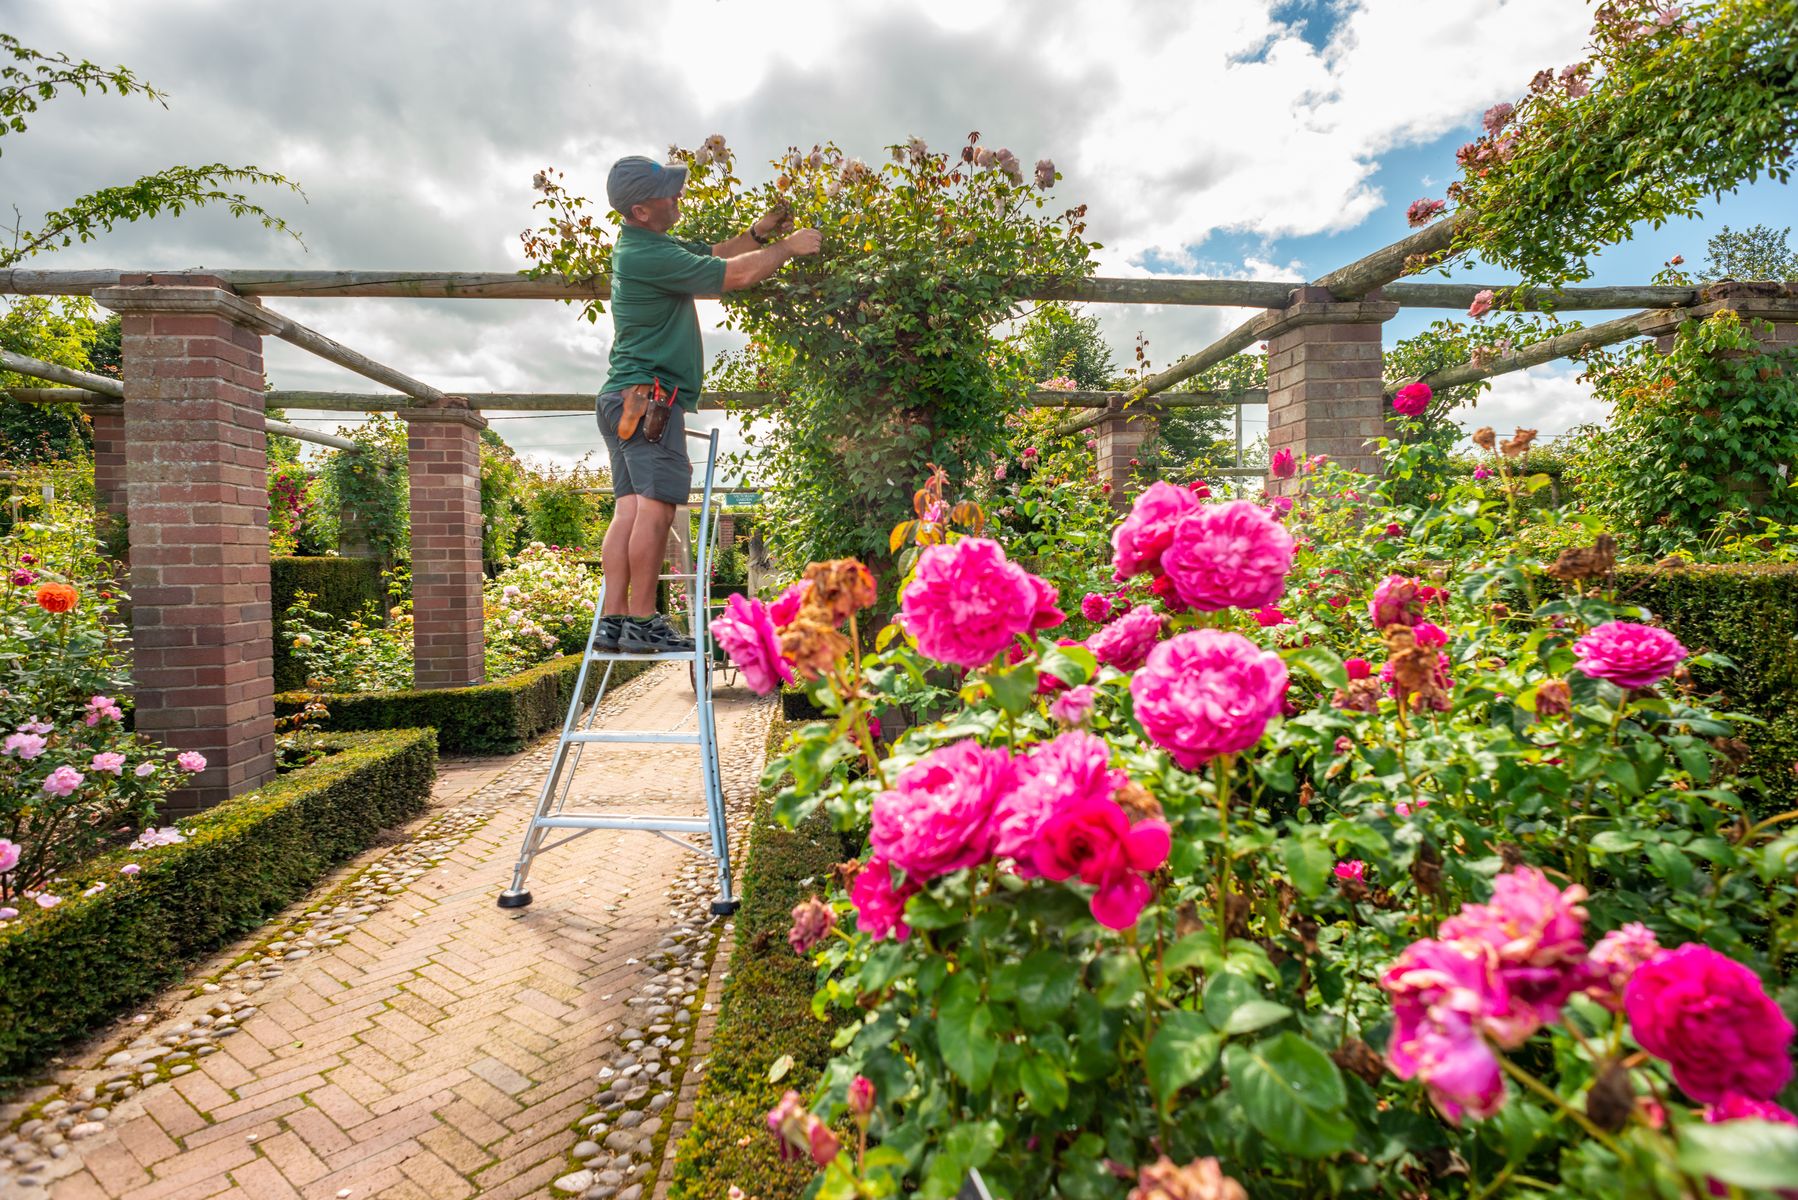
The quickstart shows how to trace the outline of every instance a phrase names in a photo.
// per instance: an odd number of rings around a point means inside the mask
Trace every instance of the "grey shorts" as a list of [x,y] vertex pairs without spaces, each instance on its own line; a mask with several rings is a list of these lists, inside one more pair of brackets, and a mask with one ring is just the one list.
[[623,407],[622,391],[599,393],[596,406],[597,421],[608,452],[615,496],[639,495],[674,505],[687,504],[692,483],[692,468],[686,445],[684,411],[678,404],[672,410],[661,441],[653,444],[646,440],[641,426],[628,441],[619,442],[617,430]]

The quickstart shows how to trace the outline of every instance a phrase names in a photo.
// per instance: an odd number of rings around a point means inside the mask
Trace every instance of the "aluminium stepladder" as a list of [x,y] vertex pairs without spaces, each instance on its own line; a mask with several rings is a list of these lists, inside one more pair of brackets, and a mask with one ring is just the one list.
[[[594,649],[606,595],[603,581],[569,709],[532,820],[527,828],[510,886],[497,897],[500,908],[520,908],[532,903],[525,883],[535,857],[595,830],[628,830],[652,832],[690,850],[717,860],[719,894],[710,906],[714,914],[731,915],[739,907],[732,885],[728,835],[712,703],[714,652],[710,628],[710,575],[715,536],[714,495],[719,434],[687,430],[686,437],[706,443],[706,461],[698,528],[685,570],[659,576],[662,580],[685,582],[693,651],[646,654],[601,651]],[[706,812],[703,817],[568,812],[569,793],[584,747],[592,745],[691,745],[698,751]],[[598,718],[616,663],[646,661],[688,663],[695,699],[693,709],[667,730],[599,728]],[[583,704],[589,672],[597,663],[605,666],[591,705]],[[676,836],[706,834],[709,848]],[[544,840],[551,830],[567,832],[546,845]]]

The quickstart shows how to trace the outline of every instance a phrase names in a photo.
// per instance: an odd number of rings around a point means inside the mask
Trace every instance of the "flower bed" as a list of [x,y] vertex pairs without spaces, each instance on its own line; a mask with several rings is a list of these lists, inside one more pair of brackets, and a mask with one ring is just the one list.
[[[325,556],[277,556],[270,559],[271,611],[279,617],[287,613],[298,592],[312,596],[311,607],[319,613],[345,622],[372,605],[378,610],[385,598],[380,565],[376,560]],[[305,684],[304,670],[292,654],[290,640],[277,635],[273,640],[275,690],[282,691],[300,688]]]
[[117,849],[87,861],[57,880],[65,899],[53,909],[29,909],[0,928],[0,1081],[17,1080],[58,1047],[76,1039],[180,975],[186,965],[267,919],[312,886],[328,869],[368,846],[379,832],[424,810],[435,775],[436,743],[431,730],[405,729],[376,734],[340,734],[324,739],[336,752],[321,761],[146,838],[148,849]]
[[[496,681],[471,687],[330,694],[322,697],[330,714],[321,727],[333,730],[367,730],[431,727],[437,731],[438,747],[446,755],[515,754],[544,732],[559,728],[565,718],[580,667],[580,655],[565,655]],[[287,692],[274,697],[278,717],[299,713],[315,697],[303,692]],[[618,662],[613,668],[612,687],[636,676],[653,663]],[[585,700],[592,700],[603,668],[597,667],[589,675]]]

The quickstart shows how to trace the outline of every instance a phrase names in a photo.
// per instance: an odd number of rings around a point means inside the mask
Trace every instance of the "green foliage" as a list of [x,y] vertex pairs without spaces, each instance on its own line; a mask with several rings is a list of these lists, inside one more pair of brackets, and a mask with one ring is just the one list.
[[[810,1090],[831,1056],[831,1026],[810,1012],[815,970],[792,951],[786,940],[793,907],[814,891],[844,852],[839,839],[820,816],[791,831],[774,821],[771,804],[764,798],[751,829],[747,862],[741,877],[742,901],[720,1017],[713,1032],[708,1071],[700,1090],[691,1126],[680,1145],[670,1189],[671,1200],[713,1200],[734,1185],[765,1200],[797,1195],[811,1174],[808,1164],[783,1161],[767,1130],[765,1115],[787,1089]],[[785,1056],[792,1066],[777,1081],[769,1078],[773,1064]],[[784,735],[785,725],[777,720],[769,743]]]
[[279,692],[301,688],[306,681],[302,665],[291,655],[289,640],[280,624],[299,593],[307,594],[311,611],[329,618],[334,623],[346,621],[370,606],[380,609],[386,595],[379,564],[372,560],[330,556],[304,557],[277,556],[270,559],[271,610],[277,621],[277,633],[273,640],[275,690]]
[[603,538],[609,506],[601,503],[602,497],[584,490],[611,486],[609,471],[592,468],[584,458],[568,469],[552,465],[530,468],[524,503],[527,515],[526,526],[531,541],[576,550],[583,548],[597,550]]
[[385,613],[381,604],[373,600],[344,618],[312,606],[313,596],[297,589],[277,619],[276,641],[285,646],[303,687],[316,691],[369,693],[408,687],[413,677],[413,622],[408,605],[402,604]]
[[1766,351],[1738,316],[1727,311],[1681,325],[1670,354],[1662,355],[1648,342],[1594,355],[1587,370],[1597,396],[1611,406],[1611,424],[1581,442],[1575,465],[1588,506],[1608,521],[1628,549],[1650,556],[1699,550],[1733,534],[1754,532],[1756,517],[1788,524],[1798,520],[1798,494],[1786,475],[1798,461],[1798,350]]
[[[110,322],[98,319],[97,308],[88,297],[9,297],[0,311],[0,348],[45,362],[82,371],[102,370],[105,364],[94,361],[106,330],[118,328],[116,316]],[[0,394],[0,460],[10,464],[78,456],[91,451],[91,428],[76,404],[25,404]],[[54,386],[36,378],[0,370],[0,388],[15,386],[35,388]]]
[[371,414],[364,423],[338,430],[361,447],[358,452],[334,451],[324,457],[318,474],[318,519],[337,541],[340,550],[347,550],[346,540],[359,530],[376,557],[388,564],[409,559],[410,535],[408,435],[404,421],[390,414]]
[[526,520],[525,499],[527,476],[514,451],[491,427],[480,431],[480,475],[482,526],[482,559],[489,568],[506,563],[518,548],[518,541]]
[[[436,729],[440,748],[445,754],[468,755],[512,754],[526,748],[535,737],[562,726],[580,668],[580,657],[572,654],[535,666],[508,678],[475,686],[422,691],[406,690],[327,694],[323,698],[331,714],[323,727],[329,730],[372,730],[430,726]],[[301,712],[311,698],[310,693],[290,692],[275,695],[277,718]],[[653,663],[614,663],[611,687],[635,676]],[[598,688],[599,672],[589,674],[585,698],[590,700]]]
[[1053,379],[1073,384],[1073,390],[1101,390],[1112,386],[1116,369],[1111,350],[1099,330],[1099,319],[1065,303],[1049,302],[1038,306],[1023,323],[1015,339],[1027,378],[1040,385]]
[[1489,120],[1490,133],[1460,151],[1464,177],[1448,189],[1459,206],[1455,246],[1518,271],[1530,283],[1551,285],[1590,277],[1589,257],[1607,245],[1629,240],[1639,222],[1659,226],[1671,217],[1698,215],[1701,201],[1763,176],[1785,181],[1798,105],[1798,0],[1701,0],[1668,9],[1656,0],[1607,0],[1597,6],[1589,59],[1561,74],[1541,72],[1511,114]]
[[1788,238],[1792,231],[1790,227],[1777,231],[1763,224],[1758,224],[1737,232],[1726,225],[1707,242],[1707,261],[1701,277],[1706,283],[1724,280],[1747,281],[1798,281],[1798,253],[1788,248]]
[[[330,757],[179,823],[185,841],[144,851],[115,850],[85,863],[60,882],[69,898],[51,910],[28,909],[19,919],[0,925],[0,1080],[15,1081],[40,1067],[48,1053],[79,1039],[181,975],[188,965],[264,922],[313,886],[331,868],[373,843],[380,832],[425,810],[435,776],[436,743],[430,730],[404,729],[381,734],[330,736]],[[120,868],[128,863],[142,864],[139,875],[121,877]]]

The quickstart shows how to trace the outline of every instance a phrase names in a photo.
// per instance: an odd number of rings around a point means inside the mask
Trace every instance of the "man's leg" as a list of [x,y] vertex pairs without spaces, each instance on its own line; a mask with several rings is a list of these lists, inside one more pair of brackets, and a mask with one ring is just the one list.
[[606,594],[603,616],[623,615],[630,611],[628,604],[633,578],[630,556],[630,550],[640,497],[627,495],[617,498],[614,515],[602,541],[601,562]]
[[677,511],[675,505],[639,495],[629,537],[629,576],[633,585],[628,601],[627,614],[636,617],[649,617],[656,613],[657,584],[666,555],[666,542]]

